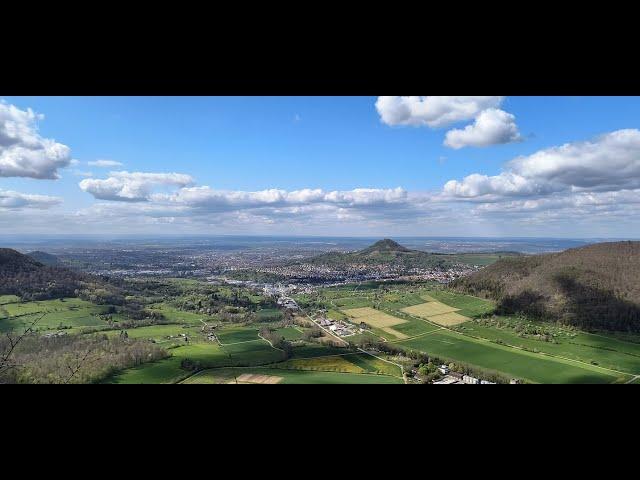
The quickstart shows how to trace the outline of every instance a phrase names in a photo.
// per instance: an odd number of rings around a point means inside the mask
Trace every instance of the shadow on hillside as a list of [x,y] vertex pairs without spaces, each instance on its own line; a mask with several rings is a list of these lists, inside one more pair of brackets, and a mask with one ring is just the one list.
[[553,303],[550,299],[536,291],[526,290],[516,295],[503,297],[498,306],[498,312],[506,314],[523,313],[542,320],[559,321],[586,330],[595,330],[599,329],[629,332],[640,332],[640,305],[617,297],[612,291],[582,284],[570,275],[564,274],[555,275],[553,280],[564,298],[564,302]]
[[569,323],[587,329],[600,329],[640,332],[640,305],[617,297],[612,291],[598,288],[594,286],[585,285],[566,275],[557,275],[554,279],[565,297],[567,302],[564,314]]
[[526,290],[516,295],[509,295],[502,298],[497,308],[498,314],[509,314],[522,312],[534,317],[548,320],[551,316],[547,309],[547,301],[544,296],[536,292],[530,290]]

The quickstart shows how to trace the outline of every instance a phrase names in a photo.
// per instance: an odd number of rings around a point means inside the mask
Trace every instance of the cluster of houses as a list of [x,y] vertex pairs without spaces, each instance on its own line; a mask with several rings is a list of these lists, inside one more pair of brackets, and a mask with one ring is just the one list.
[[292,298],[284,296],[282,296],[278,298],[276,303],[280,306],[281,306],[287,309],[296,311],[300,309],[296,302]]
[[433,382],[433,384],[495,384],[495,382],[492,382],[456,372],[451,371],[447,365],[441,365],[438,369],[444,376],[443,378],[437,381]]
[[333,333],[341,337],[345,337],[353,335],[356,333],[354,326],[340,321],[336,321],[328,318],[322,317],[318,319],[317,318],[316,323],[322,327],[327,328]]

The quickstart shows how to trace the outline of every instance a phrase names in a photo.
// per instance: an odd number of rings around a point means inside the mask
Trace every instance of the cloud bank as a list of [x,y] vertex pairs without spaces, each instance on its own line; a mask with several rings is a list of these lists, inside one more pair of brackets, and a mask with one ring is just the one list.
[[13,191],[1,190],[0,188],[0,209],[15,210],[24,208],[47,209],[51,207],[63,203],[61,198],[41,195],[25,194]]
[[468,176],[461,180],[451,180],[444,185],[444,193],[453,197],[471,198],[484,197],[530,196],[547,194],[555,192],[610,191],[640,188],[640,129],[624,129],[605,134],[588,141],[570,143],[538,151],[532,155],[519,157],[507,163],[503,172],[493,177],[476,173]]

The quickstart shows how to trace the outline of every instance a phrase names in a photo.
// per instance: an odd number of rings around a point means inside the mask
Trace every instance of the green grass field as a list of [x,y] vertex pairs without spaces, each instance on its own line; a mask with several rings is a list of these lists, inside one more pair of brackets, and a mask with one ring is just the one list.
[[[338,306],[341,312],[354,308],[374,307],[409,322],[394,325],[393,329],[411,337],[407,339],[395,338],[373,327],[369,334],[384,338],[397,345],[447,359],[501,372],[506,375],[541,383],[606,383],[626,381],[633,375],[640,373],[640,343],[637,338],[625,340],[611,334],[597,335],[579,332],[554,337],[556,343],[546,342],[539,338],[523,338],[517,334],[514,328],[503,328],[482,325],[472,319],[454,327],[459,333],[447,330],[411,316],[401,310],[409,307],[409,311],[428,301],[436,301],[457,309],[456,313],[470,319],[482,317],[493,312],[494,304],[489,301],[439,288],[389,287],[383,295],[346,288],[325,290],[321,293],[328,302]],[[522,321],[514,318],[504,319],[516,324]],[[359,339],[364,335],[357,335],[352,341]]]
[[351,373],[364,373],[395,376],[402,379],[402,372],[400,367],[363,353],[351,353],[304,359],[295,359],[286,361],[273,366],[273,368],[282,369],[289,369]]
[[261,309],[256,312],[256,317],[259,322],[269,322],[278,321],[282,319],[283,315],[281,311],[277,309]]
[[[161,343],[165,341],[169,341],[168,337],[172,336],[176,338],[185,333],[189,337],[200,336],[199,326],[184,326],[176,324],[170,324],[168,325],[154,325],[141,327],[130,329],[126,329],[129,338],[136,338],[134,339],[145,338],[152,339]],[[109,336],[116,336],[120,335],[121,330],[111,330],[103,332]]]
[[181,368],[181,362],[185,359],[200,363],[205,368],[213,368],[231,366],[240,366],[263,365],[268,364],[282,360],[282,353],[272,348],[265,341],[235,345],[228,347],[222,347],[213,342],[199,343],[193,343],[171,349],[171,357],[157,362],[145,364],[122,372],[109,379],[106,383],[132,383],[137,384],[174,383],[192,373]]
[[247,373],[282,377],[280,384],[403,384],[403,379],[385,375],[330,372],[323,372],[303,370],[291,370],[272,368],[252,368],[250,369],[239,368],[235,369],[225,369],[207,370],[199,373],[185,380],[182,384],[210,384],[229,383],[236,376]]
[[276,330],[275,333],[282,336],[285,340],[292,341],[301,340],[303,337],[303,332],[302,332],[296,328],[292,327],[285,327]]
[[20,301],[20,297],[13,295],[0,295],[0,305],[3,305],[11,303],[15,303]]
[[449,331],[443,330],[436,333],[398,342],[396,344],[410,349],[427,352],[433,355],[464,362],[487,369],[499,371],[512,376],[539,383],[610,383],[630,377],[589,365],[581,365],[571,361],[554,358],[534,353],[511,348],[486,341],[472,339]]
[[225,327],[216,331],[216,334],[218,338],[223,345],[252,341],[260,341],[260,337],[258,336],[259,330],[255,327]]
[[589,363],[595,362],[600,366],[632,374],[640,373],[640,344],[626,342],[613,338],[581,332],[571,337],[556,336],[556,344],[533,338],[523,338],[510,329],[500,329],[476,324],[468,321],[464,326],[464,333],[492,340],[497,340],[506,344],[547,353]]
[[490,301],[467,295],[464,295],[444,290],[428,290],[423,293],[440,302],[455,308],[460,309],[457,313],[464,316],[473,318],[484,314],[491,313],[495,308],[494,304]]
[[[107,311],[108,306],[100,306],[75,298],[67,298],[69,299],[40,301],[21,303],[10,303],[2,305],[0,309],[0,331],[4,332],[23,328],[34,320],[40,318],[34,328],[39,331],[54,330],[61,328],[78,327],[102,327],[107,326],[106,322],[98,317]],[[5,317],[8,313],[9,318]]]
[[149,306],[149,310],[153,310],[158,311],[163,314],[168,321],[179,323],[189,323],[202,325],[201,321],[210,322],[215,320],[215,318],[204,314],[195,314],[197,313],[183,311],[165,303],[160,303]]

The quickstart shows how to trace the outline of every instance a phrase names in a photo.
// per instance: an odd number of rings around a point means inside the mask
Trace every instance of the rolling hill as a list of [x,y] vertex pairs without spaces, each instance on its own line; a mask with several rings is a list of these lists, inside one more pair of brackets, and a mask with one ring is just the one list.
[[499,311],[507,313],[521,312],[542,319],[556,321],[590,330],[601,329],[640,332],[640,242],[614,242],[595,244],[551,254],[505,258],[467,277],[459,279],[451,284],[452,289],[497,300]]
[[0,248],[0,295],[8,294],[17,295],[27,299],[39,299],[56,298],[66,296],[73,296],[76,290],[83,287],[84,283],[90,278],[86,275],[63,268],[45,265],[31,257],[10,249]]
[[354,252],[330,252],[303,261],[308,264],[337,267],[356,265],[378,265],[401,266],[408,268],[450,268],[457,263],[447,255],[433,254],[421,251],[409,249],[390,239],[383,239],[362,250]]

